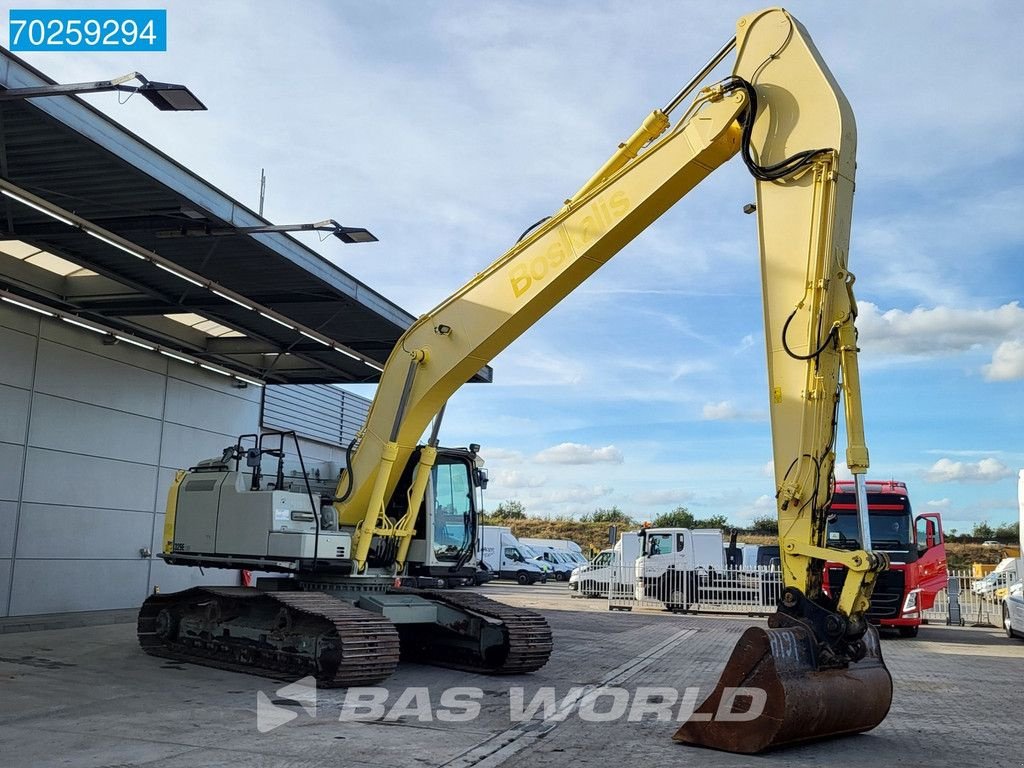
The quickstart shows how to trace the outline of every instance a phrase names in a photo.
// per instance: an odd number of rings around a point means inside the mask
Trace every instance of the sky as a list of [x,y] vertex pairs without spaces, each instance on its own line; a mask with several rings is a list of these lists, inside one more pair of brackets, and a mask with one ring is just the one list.
[[[83,98],[229,194],[256,209],[261,168],[267,169],[266,217],[281,224],[334,218],[375,232],[381,242],[357,247],[300,235],[307,245],[416,316],[428,311],[502,254],[529,224],[557,210],[654,108],[663,105],[734,33],[735,20],[757,6],[732,2],[504,2],[226,1],[149,3],[75,0],[66,7],[168,9],[168,51],[160,53],[35,53],[22,56],[60,83],[105,79],[137,69],[153,80],[187,83],[210,111],[160,114],[139,98],[120,105],[112,93]],[[1024,8],[1015,2],[825,3],[796,0],[785,6],[805,25],[854,108],[858,133],[858,169],[850,264],[857,277],[863,399],[872,478],[904,480],[917,511],[941,511],[948,530],[1017,519],[1016,472],[1024,463],[1024,273],[1020,266],[1024,227],[1024,54],[1018,40]],[[486,506],[516,498],[532,516],[579,515],[614,505],[643,521],[683,504],[699,517],[721,514],[740,524],[775,512],[755,217],[742,214],[754,185],[740,161],[722,167],[493,361],[494,384],[465,386],[450,400],[441,437],[445,445],[480,443],[491,475]],[[62,7],[57,1],[1,3],[4,18],[10,8]]]

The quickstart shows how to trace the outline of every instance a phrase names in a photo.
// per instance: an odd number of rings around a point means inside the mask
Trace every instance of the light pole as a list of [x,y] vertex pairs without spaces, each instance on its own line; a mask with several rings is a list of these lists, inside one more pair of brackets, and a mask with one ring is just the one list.
[[[132,72],[123,76],[109,80],[67,84],[53,84],[41,86],[8,89],[0,92],[0,101],[9,101],[34,98],[113,91],[139,94],[162,111],[193,111],[206,110],[205,106],[185,85],[150,81],[138,72]],[[139,85],[126,85],[133,80],[138,81]]]
[[156,236],[160,238],[226,236],[241,234],[276,233],[285,232],[314,231],[325,232],[348,244],[374,242],[378,241],[377,237],[364,228],[344,227],[332,218],[321,222],[297,224],[242,226],[243,227],[200,225],[188,224],[176,229],[156,231]]

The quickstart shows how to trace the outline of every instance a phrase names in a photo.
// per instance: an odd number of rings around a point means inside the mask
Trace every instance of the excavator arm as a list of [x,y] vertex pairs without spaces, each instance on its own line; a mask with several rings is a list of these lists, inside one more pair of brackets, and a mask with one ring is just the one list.
[[[660,110],[653,113],[605,166],[605,172],[576,193],[556,213],[448,299],[416,321],[401,338],[387,362],[347,474],[339,483],[338,515],[341,523],[359,526],[352,553],[360,567],[365,560],[372,536],[402,536],[414,526],[414,520],[395,525],[382,514],[403,470],[428,425],[462,384],[557,304],[710,173],[740,150],[741,130],[738,119],[749,103],[743,91],[717,88],[701,97],[692,117],[667,134],[668,119]],[[421,453],[421,463],[429,459],[429,452]]]
[[[738,153],[756,180],[770,404],[784,590],[769,629],[745,636],[706,707],[717,707],[723,688],[755,683],[769,691],[765,724],[686,724],[676,739],[746,753],[798,740],[870,729],[886,715],[892,685],[865,617],[876,575],[887,566],[884,556],[871,552],[863,478],[868,466],[859,395],[853,277],[847,266],[854,187],[856,132],[851,108],[801,25],[785,11],[775,7],[739,19],[736,36],[665,108],[653,111],[592,178],[559,209],[481,273],[412,325],[393,350],[334,503],[341,523],[356,526],[351,556],[361,570],[376,537],[397,540],[397,566],[403,565],[436,448],[436,423],[399,521],[384,514],[398,481],[426,428],[460,386],[718,167]],[[832,486],[840,393],[844,393],[848,466],[858,481],[863,550],[827,550],[824,537]],[[702,89],[674,125],[669,117],[733,48],[737,54],[731,78]],[[824,561],[840,562],[850,570],[841,594],[830,597],[821,590]],[[848,700],[839,703],[821,690],[827,683]]]

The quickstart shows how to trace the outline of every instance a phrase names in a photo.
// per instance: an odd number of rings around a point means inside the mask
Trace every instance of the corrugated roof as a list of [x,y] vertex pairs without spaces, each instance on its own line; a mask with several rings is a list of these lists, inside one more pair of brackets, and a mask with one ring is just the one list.
[[[40,260],[27,260],[0,253],[0,288],[227,368],[278,383],[372,382],[398,338],[414,317],[287,234],[238,234],[207,237],[166,237],[184,225],[208,225],[215,228],[257,226],[270,223],[78,98],[62,96],[0,102],[0,176],[19,188],[194,273],[347,347],[370,363],[345,355],[202,287],[192,286],[168,272],[9,198],[0,198],[0,236],[26,243],[97,274],[60,274],[45,268]],[[0,47],[0,87],[30,87],[54,82],[9,52]],[[165,316],[192,312],[241,335],[209,335]],[[475,379],[489,382],[492,371],[485,367]]]

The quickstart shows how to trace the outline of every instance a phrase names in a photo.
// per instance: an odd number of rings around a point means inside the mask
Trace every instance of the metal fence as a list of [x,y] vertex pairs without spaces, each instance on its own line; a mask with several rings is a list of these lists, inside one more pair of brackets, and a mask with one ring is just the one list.
[[[608,580],[594,587],[607,597],[609,610],[651,609],[684,612],[759,616],[772,613],[782,589],[781,573],[778,568],[711,569],[702,568],[686,571],[671,569],[662,571],[648,570],[646,563],[639,574],[635,566],[610,567],[601,571]],[[944,624],[952,617],[956,624],[1001,626],[1002,594],[998,588],[986,593],[969,571],[950,571],[950,581],[955,580],[953,607],[959,606],[959,616],[950,610],[950,589],[944,589],[935,596],[933,605],[920,614],[925,623]]]
[[[963,625],[1002,626],[1002,599],[1005,593],[1001,582],[997,583],[990,591],[987,585],[978,584],[980,580],[972,576],[969,570],[949,571],[950,581],[956,580],[957,586],[953,588],[953,593],[960,592],[954,598],[958,606]],[[936,595],[933,608],[923,611],[923,618],[929,623],[946,623],[950,615],[950,589],[946,588]],[[1013,579],[1007,576],[1005,587]]]
[[762,615],[772,613],[782,589],[781,573],[777,568],[763,567],[759,568],[725,569],[699,568],[691,570],[670,569],[659,571],[645,564],[646,572],[639,573],[634,566],[612,567],[608,587],[608,603],[611,610],[630,610],[637,608],[678,611]]

